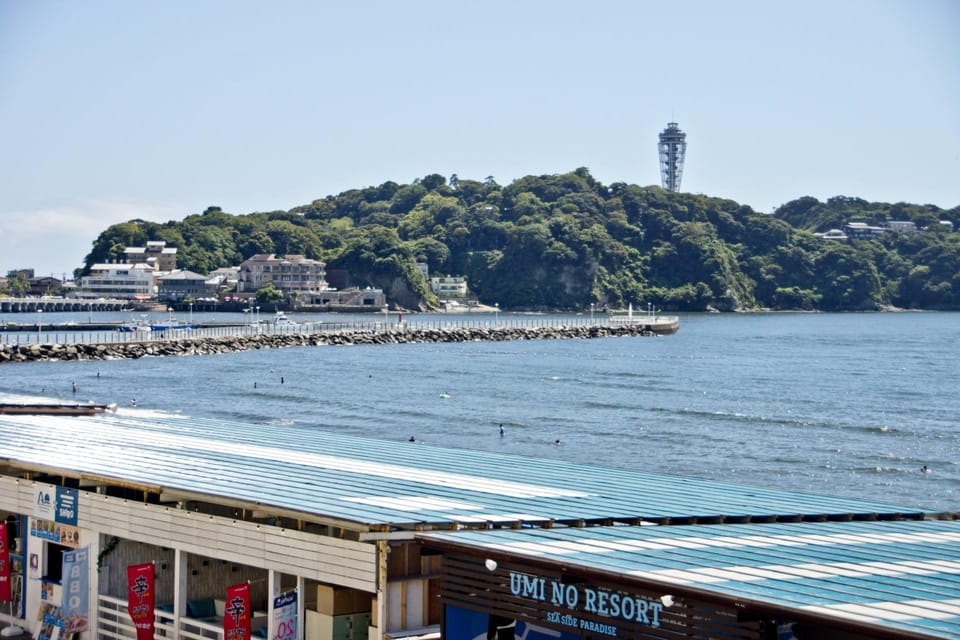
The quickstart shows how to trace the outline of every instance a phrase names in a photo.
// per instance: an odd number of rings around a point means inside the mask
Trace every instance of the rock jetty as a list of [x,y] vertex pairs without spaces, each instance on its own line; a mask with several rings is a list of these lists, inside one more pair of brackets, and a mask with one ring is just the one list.
[[594,325],[590,326],[434,328],[424,329],[413,327],[395,330],[361,330],[240,336],[194,337],[130,342],[114,344],[44,344],[0,345],[0,363],[47,361],[135,359],[145,357],[222,354],[249,350],[307,346],[364,345],[417,343],[453,343],[457,342],[562,339],[580,339],[622,336],[655,336],[655,332],[641,324],[626,325]]

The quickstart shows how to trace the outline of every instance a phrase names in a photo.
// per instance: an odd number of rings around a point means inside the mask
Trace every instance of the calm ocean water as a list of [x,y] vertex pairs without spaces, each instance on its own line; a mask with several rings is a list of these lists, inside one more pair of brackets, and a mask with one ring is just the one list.
[[269,442],[271,425],[286,424],[399,441],[414,437],[421,444],[489,451],[654,472],[703,477],[753,485],[869,499],[939,510],[960,510],[960,313],[888,313],[884,314],[726,314],[682,315],[680,333],[666,337],[554,341],[298,348],[221,355],[103,362],[35,363],[0,366],[0,393],[126,405],[135,397],[139,408],[260,423]]

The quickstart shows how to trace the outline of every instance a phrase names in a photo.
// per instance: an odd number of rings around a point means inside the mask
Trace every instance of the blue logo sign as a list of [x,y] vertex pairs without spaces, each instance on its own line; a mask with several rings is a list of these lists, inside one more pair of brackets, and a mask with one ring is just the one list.
[[72,526],[77,526],[78,520],[78,490],[71,488],[58,486],[56,489],[56,501],[55,522]]

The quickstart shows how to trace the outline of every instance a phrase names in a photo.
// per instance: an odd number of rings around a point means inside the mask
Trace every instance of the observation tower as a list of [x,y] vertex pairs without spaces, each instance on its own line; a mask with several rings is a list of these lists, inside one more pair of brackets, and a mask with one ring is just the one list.
[[659,151],[661,178],[663,188],[673,191],[679,191],[680,187],[686,146],[685,133],[681,131],[676,122],[670,122],[667,126],[659,135],[659,142],[658,147]]

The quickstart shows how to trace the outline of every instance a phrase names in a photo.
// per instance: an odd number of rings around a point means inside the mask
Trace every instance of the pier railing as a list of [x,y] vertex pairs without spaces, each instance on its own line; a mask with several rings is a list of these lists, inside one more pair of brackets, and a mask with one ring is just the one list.
[[[167,341],[179,341],[192,338],[248,337],[258,335],[307,335],[357,331],[388,333],[412,330],[500,328],[532,328],[598,326],[607,326],[625,323],[624,316],[601,316],[594,317],[582,316],[504,316],[491,317],[429,316],[423,317],[411,316],[400,321],[394,318],[355,320],[340,322],[309,322],[284,324],[262,323],[199,327],[191,329],[181,328],[147,331],[85,330],[82,324],[64,328],[54,326],[32,330],[0,332],[0,344],[15,345],[37,344],[52,345],[149,343]],[[648,325],[653,329],[677,323],[677,317],[657,315],[634,315],[629,321],[636,324]]]

